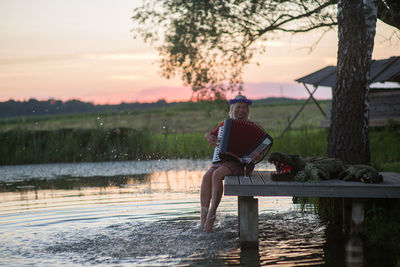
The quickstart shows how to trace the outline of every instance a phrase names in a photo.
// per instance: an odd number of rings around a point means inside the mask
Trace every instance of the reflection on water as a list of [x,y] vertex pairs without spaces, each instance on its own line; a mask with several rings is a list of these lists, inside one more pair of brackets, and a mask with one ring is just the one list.
[[[25,181],[20,181],[13,183],[0,183],[0,190],[3,202],[13,200],[30,200],[42,198],[44,199],[56,196],[66,196],[77,195],[79,196],[101,194],[147,193],[174,192],[197,192],[199,189],[199,179],[203,174],[203,172],[197,171],[168,171],[166,172],[156,172],[148,174],[143,174],[127,176],[120,175],[112,177],[94,176],[96,177],[61,177],[57,179],[45,180],[47,179],[32,179]],[[13,194],[17,192],[20,194]]]
[[[94,177],[96,176],[111,177],[119,175],[137,175],[146,174],[155,172],[175,170],[202,171],[206,169],[210,163],[206,160],[195,160],[183,159],[181,160],[160,160],[138,161],[97,162],[83,163],[59,163],[45,164],[23,165],[12,165],[0,166],[0,182],[9,182],[24,181],[30,179],[55,179],[65,177]],[[267,169],[271,167],[270,165],[266,163],[258,164],[258,168]]]
[[262,231],[260,235],[260,248],[264,251],[268,251],[268,255],[262,255],[260,259],[261,263],[266,264],[285,264],[293,266],[308,265],[320,265],[324,263],[324,256],[323,245],[325,241],[325,226],[314,215],[296,214],[279,214],[265,222],[261,222]]
[[242,251],[238,248],[230,252],[227,256],[227,262],[231,264],[239,264],[245,266],[259,266],[269,265],[292,266],[314,266],[325,265],[323,244],[326,242],[325,227],[314,215],[301,214],[296,212],[283,212],[285,213],[262,214],[259,219],[260,234],[259,239],[260,244],[258,249],[249,249]]
[[[324,265],[337,266],[344,263],[344,245],[339,258],[335,253],[338,247],[328,240],[327,235],[329,228],[313,214],[301,214],[289,197],[272,198],[259,198],[260,244],[259,249],[242,251],[239,247],[237,232],[237,197],[224,197],[221,202],[214,231],[211,235],[201,231],[199,225],[199,189],[202,176],[207,166],[201,161],[183,161],[174,161],[175,169],[171,169],[170,162],[158,162],[153,170],[146,162],[141,168],[139,163],[123,163],[127,166],[135,166],[144,172],[121,170],[107,171],[115,175],[105,176],[99,175],[98,170],[89,170],[100,165],[76,165],[81,171],[98,174],[93,176],[77,175],[76,169],[72,174],[65,170],[59,170],[51,178],[50,171],[43,177],[37,177],[38,172],[33,165],[26,166],[34,175],[12,181],[12,171],[8,168],[5,177],[0,167],[0,229],[0,264],[8,266],[35,265],[99,265],[138,266],[195,265],[210,266],[233,265],[249,266],[270,265],[294,266],[299,265]],[[47,166],[46,169],[55,172],[55,166]],[[191,166],[187,170],[181,166]],[[66,168],[73,169],[71,164]]]
[[351,236],[346,245],[346,261],[349,265],[347,266],[358,267],[364,266],[364,260],[363,243],[362,239],[358,236]]

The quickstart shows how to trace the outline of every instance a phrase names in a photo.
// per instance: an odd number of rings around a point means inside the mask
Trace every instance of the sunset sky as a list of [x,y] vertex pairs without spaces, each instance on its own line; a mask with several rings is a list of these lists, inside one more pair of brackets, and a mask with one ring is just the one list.
[[[15,100],[27,100],[31,98],[42,100],[51,98],[63,100],[77,99],[98,103],[113,103],[141,101],[155,101],[159,99],[170,101],[185,101],[191,97],[191,88],[184,87],[178,78],[168,80],[160,76],[156,50],[139,39],[133,39],[133,23],[131,19],[134,9],[142,1],[122,0],[115,1],[103,0],[0,0],[0,101]],[[272,96],[281,96],[301,98],[307,97],[307,93],[301,85],[297,84],[294,80],[326,66],[336,64],[337,44],[337,31],[330,31],[325,36],[313,52],[309,53],[309,46],[319,38],[320,34],[316,32],[294,36],[282,34],[280,39],[276,39],[266,43],[267,49],[263,55],[257,55],[255,59],[260,65],[252,64],[247,67],[244,74],[245,94],[252,98],[260,98]],[[393,33],[393,28],[378,22],[373,59],[381,59],[400,55],[400,41],[394,38],[391,43],[384,40]],[[331,98],[330,88],[320,88],[315,95],[319,98]]]

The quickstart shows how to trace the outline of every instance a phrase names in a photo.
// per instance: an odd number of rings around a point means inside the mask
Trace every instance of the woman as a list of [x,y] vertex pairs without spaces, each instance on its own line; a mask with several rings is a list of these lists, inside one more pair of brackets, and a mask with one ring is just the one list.
[[[225,176],[234,175],[243,175],[244,173],[242,166],[233,161],[222,161],[217,163],[214,163],[204,175],[202,180],[200,197],[201,211],[201,225],[204,231],[209,232],[212,230],[215,221],[216,211],[222,197],[223,189],[223,180]],[[229,117],[233,119],[242,120],[249,120],[249,106],[253,102],[244,96],[239,94],[239,95],[229,101],[230,107]],[[205,137],[210,145],[214,147],[216,146],[218,130],[223,126],[223,122],[213,131],[205,134]],[[249,175],[255,167],[252,165],[247,167],[246,174]]]

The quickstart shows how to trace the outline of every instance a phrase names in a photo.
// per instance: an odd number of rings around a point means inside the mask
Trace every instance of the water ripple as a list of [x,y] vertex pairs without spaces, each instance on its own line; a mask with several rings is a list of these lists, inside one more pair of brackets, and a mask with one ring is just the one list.
[[[14,182],[37,178],[46,179],[51,179],[68,176],[73,177],[90,177],[99,176],[108,177],[120,175],[129,175],[146,174],[163,171],[163,172],[172,170],[177,171],[183,170],[188,171],[206,171],[210,165],[210,160],[204,160],[176,159],[178,160],[159,160],[137,161],[100,162],[80,163],[61,163],[43,164],[21,165],[10,165],[0,166],[0,182]],[[272,168],[266,161],[257,165],[257,170],[263,170]]]

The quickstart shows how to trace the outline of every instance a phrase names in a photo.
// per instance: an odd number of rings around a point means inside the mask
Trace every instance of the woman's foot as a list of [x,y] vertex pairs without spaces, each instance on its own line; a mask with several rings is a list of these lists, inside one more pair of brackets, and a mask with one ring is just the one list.
[[200,219],[201,228],[204,229],[204,226],[207,218],[208,212],[208,207],[203,206],[202,208],[201,206],[201,212],[200,210],[201,219],[200,217],[201,221]]
[[211,233],[212,228],[213,228],[216,217],[216,214],[214,213],[208,212],[207,218],[204,225],[204,231],[209,233],[210,231]]

